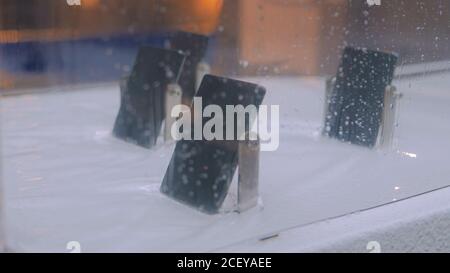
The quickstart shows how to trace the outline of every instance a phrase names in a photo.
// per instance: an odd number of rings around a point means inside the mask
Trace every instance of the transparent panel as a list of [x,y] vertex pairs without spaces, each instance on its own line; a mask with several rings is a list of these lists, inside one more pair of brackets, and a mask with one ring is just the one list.
[[[59,252],[82,251],[210,251],[308,224],[377,207],[448,187],[450,149],[450,50],[449,1],[433,0],[402,1],[314,0],[183,0],[70,0],[26,1],[0,0],[0,156],[5,218],[0,213],[0,235],[4,224],[8,248],[17,251]],[[223,125],[223,139],[211,139],[204,133],[206,124],[226,109],[226,105],[259,105],[258,129],[261,152],[246,158],[246,165],[239,161],[239,139],[226,139],[226,133],[237,124],[226,127],[233,116],[209,131],[214,136],[220,135],[217,130]],[[259,194],[257,203],[253,187],[250,195],[255,208],[238,213],[239,173],[238,165],[253,169],[246,172]],[[199,139],[179,140],[170,128],[183,118],[192,117],[193,129],[183,137],[192,137],[199,133]],[[203,98],[203,107],[214,105],[209,116],[195,108],[195,99]],[[171,109],[180,114],[169,118]]]

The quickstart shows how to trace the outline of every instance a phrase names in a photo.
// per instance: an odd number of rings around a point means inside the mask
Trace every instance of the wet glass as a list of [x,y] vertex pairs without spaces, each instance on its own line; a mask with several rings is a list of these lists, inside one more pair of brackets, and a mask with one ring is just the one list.
[[[250,239],[399,201],[449,186],[449,168],[450,102],[450,28],[448,24],[450,2],[441,0],[390,1],[314,0],[183,0],[68,0],[28,1],[0,0],[0,157],[5,217],[1,223],[6,229],[8,247],[18,251],[70,251],[76,241],[84,251],[202,251],[215,250]],[[166,100],[154,90],[164,93],[167,84],[178,83],[182,88],[181,103],[189,108],[203,75],[208,73],[257,85],[267,90],[262,105],[279,107],[279,115],[267,115],[271,129],[280,133],[262,140],[259,170],[259,205],[241,214],[231,211],[211,215],[205,214],[172,200],[159,191],[169,166],[176,143],[164,141],[161,117]],[[385,82],[378,88],[379,96],[372,100],[346,92],[346,83],[365,87],[360,82],[339,80],[345,47],[397,57],[391,84],[398,94],[395,115],[386,120],[382,117],[393,104],[384,97]],[[333,87],[341,83],[348,111],[330,111],[327,82]],[[135,75],[138,52],[141,47],[154,48],[158,54],[144,62],[150,72]],[[336,138],[326,137],[326,118],[338,112],[344,130],[335,129]],[[387,146],[376,145],[386,121],[392,122],[393,138]],[[360,138],[370,135],[370,145],[358,145],[339,135],[360,129]],[[236,176],[234,178],[223,206],[236,203]],[[141,122],[135,120],[136,108],[158,116]],[[131,127],[123,138],[112,131],[116,122]],[[362,70],[368,67],[364,58],[352,59],[349,66]],[[369,69],[356,78],[377,80],[375,74]],[[125,103],[133,93],[138,95],[133,103]],[[166,61],[164,53],[175,57],[176,61]],[[159,127],[148,135],[147,125]],[[117,119],[120,111],[128,113]],[[395,65],[385,64],[388,71]],[[213,183],[206,177],[201,182]]]

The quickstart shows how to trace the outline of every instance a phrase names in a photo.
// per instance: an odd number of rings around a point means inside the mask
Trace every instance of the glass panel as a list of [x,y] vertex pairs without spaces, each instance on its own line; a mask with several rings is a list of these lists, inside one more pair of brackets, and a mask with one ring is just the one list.
[[[183,0],[70,0],[26,1],[0,0],[0,116],[2,179],[4,189],[6,234],[8,248],[19,251],[93,251],[202,251],[215,250],[245,240],[395,202],[448,186],[449,138],[450,92],[449,2],[440,0],[392,1],[314,0]],[[237,201],[236,144],[226,163],[216,161],[210,152],[197,166],[206,172],[196,171],[190,175],[169,166],[176,143],[164,140],[165,105],[180,106],[192,111],[195,91],[202,90],[201,76],[208,73],[228,79],[214,87],[203,82],[215,102],[238,104],[241,97],[218,93],[224,85],[237,95],[248,82],[253,89],[266,90],[259,117],[271,130],[265,135],[260,130],[259,205],[241,215],[233,211]],[[159,192],[161,184],[170,171],[178,171],[176,185],[183,187],[186,178],[185,200],[200,193],[221,199],[215,214],[205,214]],[[379,137],[393,119],[393,145],[381,147]],[[166,88],[178,83],[183,91],[170,104],[166,100]],[[326,137],[328,115],[339,116],[334,138]],[[384,91],[388,84],[395,88],[398,107],[390,112],[394,105]],[[208,190],[224,173],[227,177],[218,192]],[[343,54],[345,48],[356,49],[360,57],[349,58]],[[210,166],[227,170],[207,172]],[[377,58],[382,54],[390,54],[388,59]],[[199,184],[191,177],[203,177]],[[202,147],[211,143],[195,142]],[[261,115],[265,106],[267,115]]]

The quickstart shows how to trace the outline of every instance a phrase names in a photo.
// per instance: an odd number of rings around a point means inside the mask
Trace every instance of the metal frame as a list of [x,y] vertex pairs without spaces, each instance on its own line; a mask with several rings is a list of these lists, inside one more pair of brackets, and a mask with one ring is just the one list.
[[327,79],[326,77],[325,88],[324,107],[323,111],[324,125],[322,129],[322,135],[327,135],[326,128],[325,128],[328,111],[328,107],[331,95],[336,79],[336,77],[328,77]]
[[382,119],[382,124],[378,141],[378,147],[384,149],[388,149],[392,147],[394,138],[395,129],[397,125],[397,116],[399,100],[402,98],[402,94],[398,92],[395,86],[386,87],[384,103],[384,109]]
[[[172,126],[177,119],[171,116],[171,112],[174,106],[182,104],[183,90],[179,84],[168,84],[165,95],[165,117],[164,134],[163,132],[165,142],[170,142],[174,140],[171,134],[171,130]],[[198,64],[196,72],[196,80],[195,84],[196,92],[199,88],[202,80],[205,75],[210,73],[211,68],[208,63],[203,61]]]
[[260,147],[260,142],[258,137],[256,140],[247,139],[243,141],[239,142],[238,162],[238,192],[237,211],[241,213],[257,206],[258,205],[259,191],[259,169]]
[[202,81],[203,77],[211,72],[211,68],[209,64],[203,61],[198,64],[196,74],[196,91],[198,90]]
[[178,117],[172,117],[171,114],[172,109],[176,106],[181,104],[182,102],[182,97],[183,93],[181,87],[177,84],[169,84],[167,87],[165,94],[165,115],[164,136],[164,140],[165,142],[169,142],[174,140],[172,136],[171,131],[172,125],[176,122],[177,118]]

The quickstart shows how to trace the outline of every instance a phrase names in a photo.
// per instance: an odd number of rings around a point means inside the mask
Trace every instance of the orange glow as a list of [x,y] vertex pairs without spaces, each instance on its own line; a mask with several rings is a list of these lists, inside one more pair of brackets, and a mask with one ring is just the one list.
[[101,0],[82,0],[81,2],[81,6],[84,8],[90,9],[95,8],[97,7],[100,1]]
[[28,29],[23,30],[4,30],[0,31],[0,44],[16,43],[32,41],[59,41],[79,37],[79,31],[75,30],[65,29],[44,29],[40,30]]
[[219,22],[220,18],[221,11],[223,6],[223,0],[183,0],[183,2],[176,0],[172,2],[174,3],[176,8],[178,17],[184,17],[188,16],[185,21],[186,22],[179,27],[184,30],[204,34],[210,34],[215,31]]
[[223,2],[223,0],[198,0],[194,2],[193,7],[194,15],[195,15],[203,17],[207,16],[208,17],[217,17],[219,14],[222,8]]
[[0,43],[15,43],[19,42],[19,35],[17,30],[6,30],[4,31],[0,31]]

